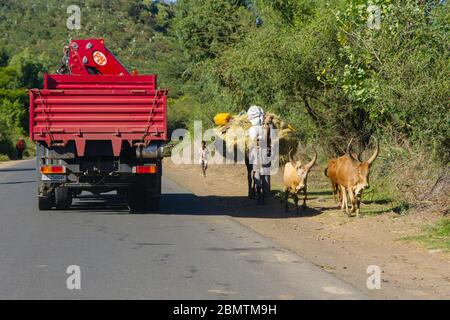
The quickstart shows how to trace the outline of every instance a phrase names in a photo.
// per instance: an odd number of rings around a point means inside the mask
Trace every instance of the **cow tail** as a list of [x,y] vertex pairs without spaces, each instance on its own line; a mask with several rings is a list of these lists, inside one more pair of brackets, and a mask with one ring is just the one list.
[[325,167],[324,174],[326,177],[329,177],[327,173],[328,169],[328,166],[326,169]]

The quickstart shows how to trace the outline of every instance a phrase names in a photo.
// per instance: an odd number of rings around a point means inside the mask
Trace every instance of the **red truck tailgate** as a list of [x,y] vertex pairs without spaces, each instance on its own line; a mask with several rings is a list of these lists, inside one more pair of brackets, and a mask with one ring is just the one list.
[[167,141],[167,91],[156,89],[156,76],[152,75],[111,76],[107,75],[45,75],[44,89],[30,89],[30,138],[35,141],[44,141],[50,146],[53,142],[64,143],[73,140],[76,144],[78,156],[83,156],[86,140],[111,140],[115,157],[119,155],[123,141],[130,143],[137,140],[147,143],[151,141]]

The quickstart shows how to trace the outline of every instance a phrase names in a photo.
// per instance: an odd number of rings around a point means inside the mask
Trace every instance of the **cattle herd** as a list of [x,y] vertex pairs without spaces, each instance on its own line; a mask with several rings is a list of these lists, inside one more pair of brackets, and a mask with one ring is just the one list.
[[[336,158],[330,159],[324,173],[331,181],[333,196],[336,202],[340,202],[340,207],[349,215],[355,212],[357,217],[359,217],[360,209],[360,204],[363,190],[369,188],[369,172],[372,164],[379,154],[379,145],[378,141],[375,137],[375,150],[369,159],[365,161],[361,160],[361,154],[357,156],[351,153],[351,149],[352,139],[349,143],[345,154]],[[298,194],[302,191],[304,195],[302,208],[306,208],[307,190],[307,180],[308,174],[315,163],[317,158],[317,151],[314,149],[315,154],[312,160],[306,165],[302,165],[301,161],[294,160],[290,151],[289,158],[289,162],[285,164],[284,170],[283,181],[285,188],[285,207],[288,212],[288,199],[290,194],[292,194],[297,212],[298,212]],[[349,212],[348,199],[351,203],[351,209]]]

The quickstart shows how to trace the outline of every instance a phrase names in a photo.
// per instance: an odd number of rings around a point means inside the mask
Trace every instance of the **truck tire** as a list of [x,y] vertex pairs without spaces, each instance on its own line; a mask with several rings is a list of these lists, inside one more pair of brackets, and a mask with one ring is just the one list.
[[80,196],[82,192],[82,189],[74,189],[72,193],[72,198],[76,198]]
[[127,202],[131,212],[134,213],[143,212],[145,209],[145,194],[143,188],[138,184],[136,184],[128,189],[127,192]]
[[116,189],[116,194],[119,196],[123,197],[126,196],[126,190],[122,189],[118,189],[117,191]]
[[55,190],[55,205],[56,209],[61,210],[65,210],[69,209],[72,203],[72,193],[70,189],[63,187],[56,187]]
[[143,214],[156,211],[160,208],[160,196],[155,196],[154,194],[150,193],[143,187],[139,188],[137,187],[133,187],[129,189],[127,198],[131,213],[141,213]]
[[161,161],[158,164],[158,175],[154,176],[148,177],[145,182],[146,187],[145,194],[145,209],[150,212],[158,211],[160,207],[161,189],[161,168],[162,170]]
[[51,210],[54,204],[54,198],[50,195],[45,196],[39,195],[38,198],[38,206],[39,210],[43,211],[46,210]]
[[160,196],[154,197],[148,196],[146,199],[146,209],[149,211],[155,211],[159,210],[160,206]]

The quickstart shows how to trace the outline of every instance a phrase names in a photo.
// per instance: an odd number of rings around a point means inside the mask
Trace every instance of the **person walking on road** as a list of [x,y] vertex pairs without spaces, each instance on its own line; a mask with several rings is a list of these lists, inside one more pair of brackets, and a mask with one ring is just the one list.
[[256,205],[265,205],[265,197],[268,195],[269,189],[268,183],[270,175],[270,166],[266,166],[270,161],[267,156],[267,148],[261,145],[261,136],[257,136],[256,143],[252,148],[249,155],[250,161],[253,165],[252,176],[256,189]]
[[17,141],[16,146],[17,154],[17,158],[20,160],[23,159],[23,153],[26,147],[26,146],[25,142],[23,138],[21,138]]
[[203,176],[206,177],[206,173],[208,166],[207,159],[208,161],[208,149],[206,145],[206,141],[202,141],[202,144],[199,150],[199,154],[200,162],[202,168]]

